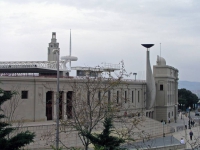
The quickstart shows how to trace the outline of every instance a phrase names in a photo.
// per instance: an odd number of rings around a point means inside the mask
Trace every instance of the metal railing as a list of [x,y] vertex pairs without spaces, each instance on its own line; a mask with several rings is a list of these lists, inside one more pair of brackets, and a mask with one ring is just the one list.
[[[38,73],[0,73],[0,77],[29,77],[44,78],[57,78],[57,75],[41,75]],[[81,80],[85,80],[85,79],[89,77],[87,77],[83,76],[85,77],[73,76],[60,76],[60,78],[73,79]],[[121,79],[121,81],[128,82],[135,82],[139,83],[138,82],[142,83],[146,83],[146,81],[144,80],[126,79]],[[104,78],[105,80],[110,78]],[[113,78],[113,80],[114,80],[118,78]]]
[[[55,61],[10,61],[6,62],[0,62],[0,69],[6,69],[27,68],[41,68],[55,70],[57,69],[57,65],[56,67],[57,62]],[[59,67],[61,71],[66,71],[67,69],[66,65],[66,61],[59,61]]]
[[104,63],[104,65],[103,69],[109,69],[120,70],[120,64],[114,64],[108,63]]

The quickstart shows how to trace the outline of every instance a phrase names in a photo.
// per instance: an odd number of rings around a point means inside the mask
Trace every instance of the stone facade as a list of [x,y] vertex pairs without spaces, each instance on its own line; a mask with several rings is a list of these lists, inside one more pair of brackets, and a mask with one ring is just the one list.
[[[15,101],[17,100],[19,105],[16,108],[14,115],[14,119],[15,121],[19,120],[30,121],[30,122],[52,120],[56,118],[56,114],[54,113],[56,109],[55,103],[56,95],[56,77],[49,77],[39,76],[35,77],[25,76],[21,77],[13,76],[12,77],[6,76],[1,76],[1,82],[0,87],[6,91],[15,91],[18,93],[15,99]],[[146,102],[145,104],[146,94],[145,96],[146,90],[146,85],[145,81],[125,80],[121,84],[111,91],[111,101],[114,101],[114,97],[115,97],[118,91],[119,95],[119,101],[121,108],[122,114],[126,113],[127,116],[129,113],[127,110],[134,112],[140,115],[147,114],[152,118],[153,112],[152,114],[153,109],[146,111],[145,108]],[[72,91],[70,84],[72,81],[77,79],[68,78],[62,77],[64,78],[60,78],[60,90],[62,93],[62,105],[60,108],[62,111],[62,116],[63,120],[66,116],[67,108],[67,96],[68,92]],[[7,110],[11,108],[10,103],[6,103],[3,108],[7,107]],[[51,104],[48,103],[49,99],[48,91],[51,91],[50,96],[51,100]],[[23,92],[26,91],[27,95],[23,98]],[[125,103],[124,99],[126,97],[127,101]],[[49,118],[46,117],[50,114]],[[82,81],[79,81],[81,85]]]
[[157,65],[154,65],[153,68],[153,72],[156,84],[156,100],[155,104],[156,120],[159,120],[172,121],[176,119],[178,108],[177,110],[178,102],[178,71],[176,68],[166,65],[166,60],[165,62],[164,58],[158,56],[157,59]]
[[[153,66],[153,73],[152,73],[149,56],[149,52],[147,49],[147,66],[146,70],[147,74],[146,81],[132,80],[123,80],[120,85],[114,88],[111,92],[111,101],[113,101],[115,95],[118,95],[122,114],[126,115],[130,115],[130,111],[138,115],[144,115],[151,118],[161,121],[162,120],[168,121],[170,119],[171,121],[176,120],[178,99],[178,70],[173,67],[166,65],[166,61],[162,57],[158,57],[157,64]],[[42,70],[46,73],[38,73],[37,77],[36,75],[29,76],[28,74],[24,74],[18,75],[16,67],[23,67],[23,65],[19,66],[14,64],[15,68],[6,68],[9,73],[0,74],[0,82],[1,80],[0,88],[6,91],[17,91],[18,93],[13,99],[14,104],[10,102],[6,103],[3,107],[5,112],[14,111],[13,116],[14,121],[21,120],[33,122],[38,121],[54,120],[56,117],[56,104],[55,106],[57,86],[56,72],[55,68],[50,70],[55,72],[48,75],[48,68],[37,68],[39,66],[35,65],[35,66],[38,70]],[[62,119],[68,119],[70,118],[67,114],[71,108],[68,100],[70,97],[72,101],[73,100],[72,96],[73,90],[70,84],[73,80],[77,80],[78,84],[84,81],[79,81],[78,77],[74,77],[64,76],[66,72],[62,70],[60,73],[60,92],[62,103],[60,104],[61,116]],[[56,56],[53,52],[54,49],[59,49],[59,43],[57,43],[56,34],[57,33],[53,32],[51,41],[48,48],[48,63],[54,62],[54,64],[56,60]],[[26,68],[20,71],[26,71],[26,73],[33,68]],[[103,70],[98,72],[98,78],[103,71]],[[0,71],[3,72],[5,68],[3,66]],[[125,101],[121,98],[124,97],[128,101]],[[114,71],[109,68],[107,71]],[[70,61],[73,60],[70,56]],[[127,110],[124,108],[128,108]]]

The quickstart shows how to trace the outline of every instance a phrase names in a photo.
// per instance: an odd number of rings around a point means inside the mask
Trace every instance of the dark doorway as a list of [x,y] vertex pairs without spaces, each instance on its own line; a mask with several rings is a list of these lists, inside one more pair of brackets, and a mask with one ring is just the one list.
[[62,119],[63,114],[62,116],[63,112],[62,114],[63,111],[62,109],[63,97],[63,91],[60,91],[59,94],[59,119]]
[[68,119],[72,119],[72,91],[68,91],[67,94],[67,107],[66,110],[67,108],[66,114]]
[[47,120],[52,120],[52,104],[53,92],[52,91],[48,91],[46,94],[46,114]]

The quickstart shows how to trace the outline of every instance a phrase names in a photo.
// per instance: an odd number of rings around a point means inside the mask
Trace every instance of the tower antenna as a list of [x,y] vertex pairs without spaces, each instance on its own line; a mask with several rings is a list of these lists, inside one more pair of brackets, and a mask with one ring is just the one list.
[[[69,46],[70,53],[69,51],[70,54],[69,55],[71,56],[71,28],[70,31],[70,48]],[[70,61],[70,69],[71,67],[71,59]]]
[[160,58],[161,56],[161,42],[160,44]]

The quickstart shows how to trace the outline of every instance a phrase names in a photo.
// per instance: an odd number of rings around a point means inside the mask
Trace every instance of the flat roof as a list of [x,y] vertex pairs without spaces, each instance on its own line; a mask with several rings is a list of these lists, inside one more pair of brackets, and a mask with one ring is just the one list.
[[0,68],[0,73],[57,73],[57,70],[46,69],[42,68]]
[[[0,62],[0,73],[56,73],[57,71],[57,62],[55,61],[9,61],[7,62]],[[59,61],[59,71],[68,71],[66,66],[66,62],[64,61]]]

